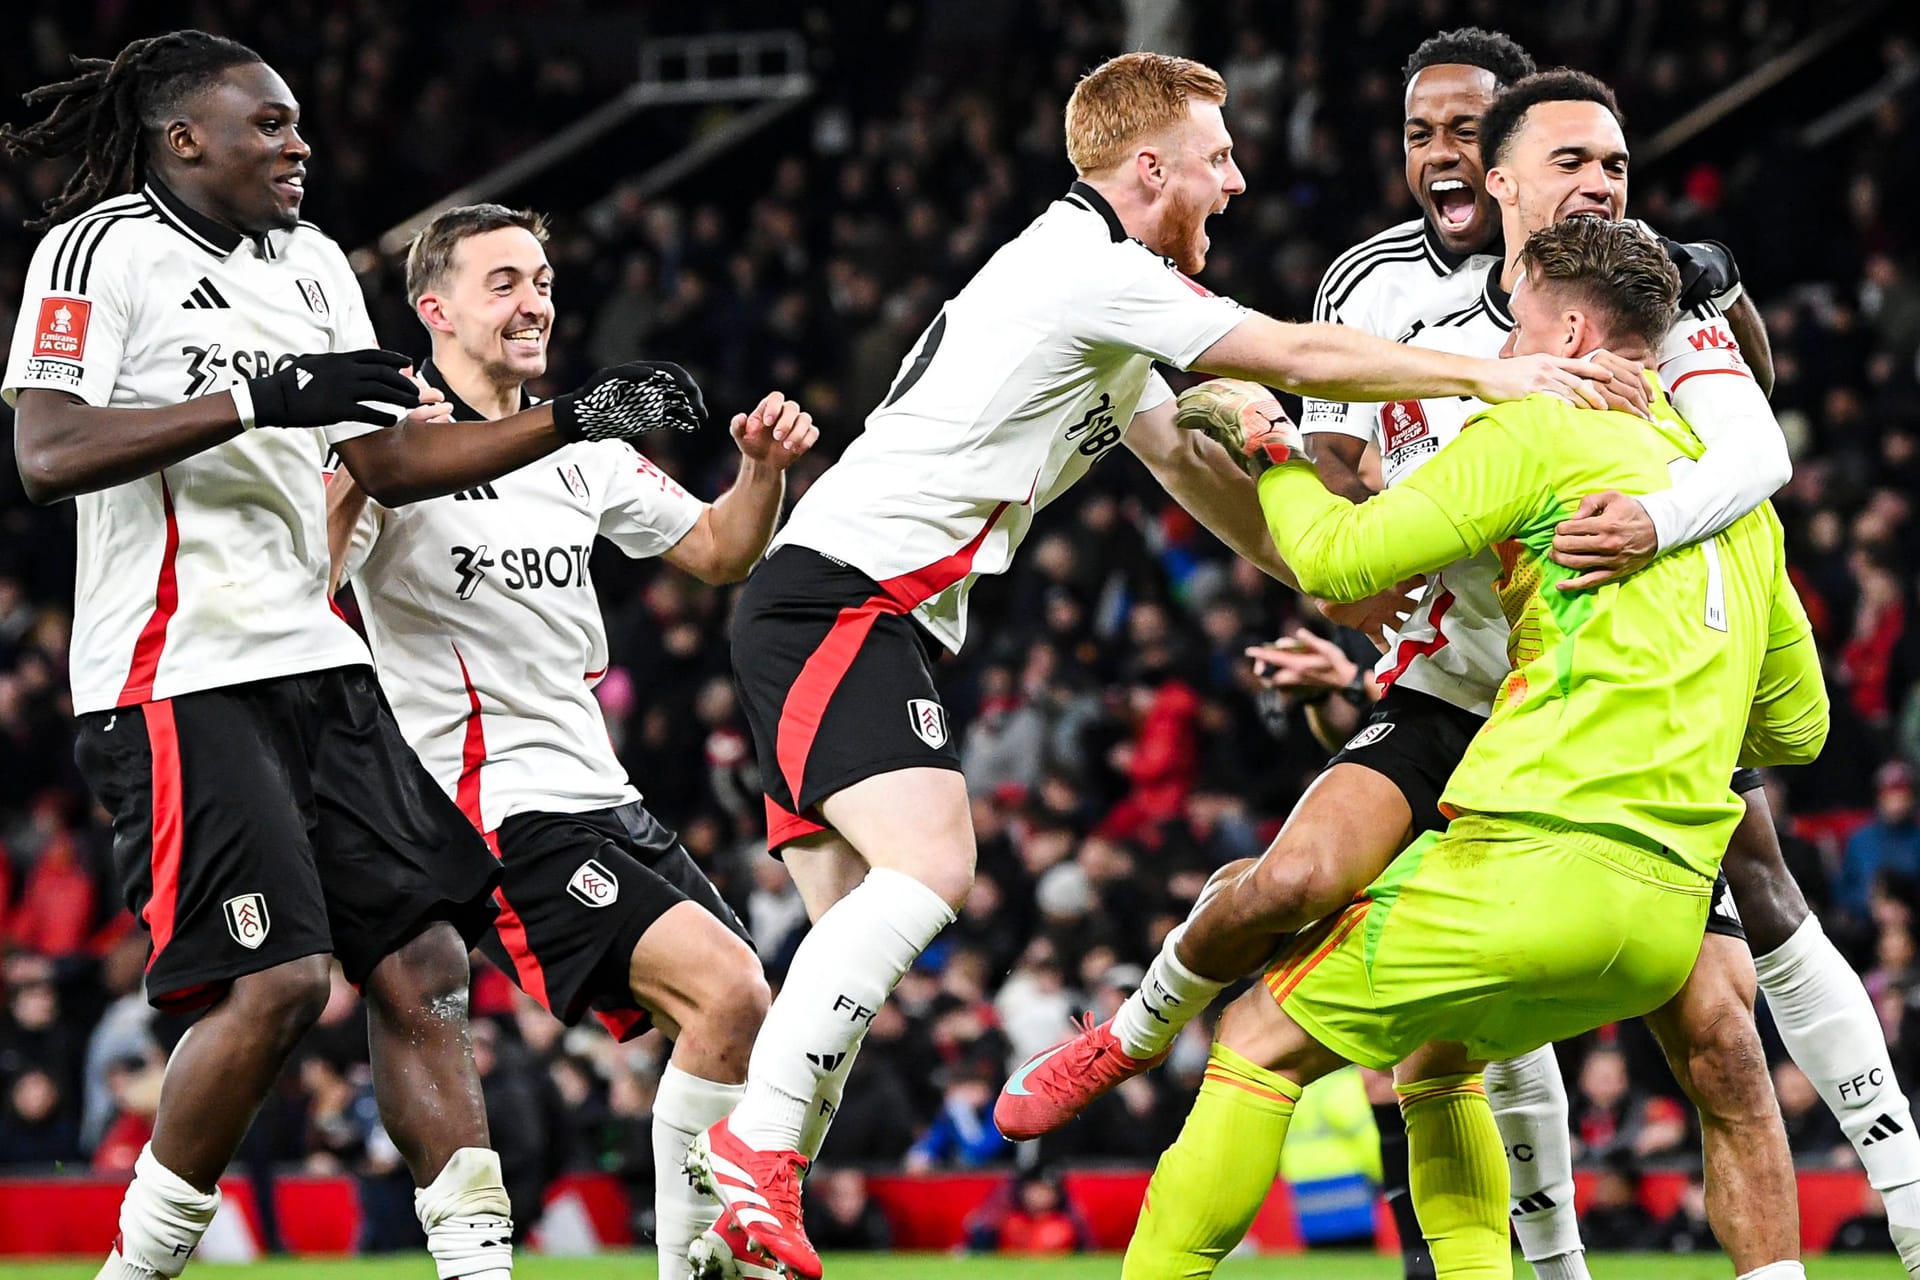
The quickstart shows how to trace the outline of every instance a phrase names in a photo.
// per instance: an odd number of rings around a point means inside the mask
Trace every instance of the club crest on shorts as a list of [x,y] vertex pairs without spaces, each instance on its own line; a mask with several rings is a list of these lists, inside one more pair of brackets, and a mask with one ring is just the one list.
[[937,702],[926,699],[912,699],[907,703],[912,731],[929,747],[937,749],[943,746],[949,738],[944,708]]
[[259,949],[270,931],[270,918],[263,894],[249,893],[228,899],[222,905],[230,935],[241,945],[249,949]]
[[1348,741],[1343,749],[1349,751],[1356,750],[1370,746],[1385,738],[1395,726],[1393,722],[1384,722],[1367,726]]
[[600,908],[612,905],[617,899],[619,889],[616,877],[596,860],[588,859],[574,872],[567,885],[568,893],[588,907]]

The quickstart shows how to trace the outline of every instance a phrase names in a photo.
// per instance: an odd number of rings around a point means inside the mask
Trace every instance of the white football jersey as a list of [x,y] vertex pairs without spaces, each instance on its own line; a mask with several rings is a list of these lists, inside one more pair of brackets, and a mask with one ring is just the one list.
[[1020,235],[1001,248],[945,307],[907,357],[885,401],[868,416],[864,432],[804,495],[773,545],[799,544],[851,565],[888,587],[947,648],[957,651],[965,639],[967,594],[976,577],[1005,571],[1037,511],[1065,491],[1122,438],[1135,413],[1164,403],[1172,392],[1151,368],[1155,359],[1184,368],[1242,320],[1246,309],[1205,289],[1128,235],[1110,205],[1092,187],[1078,182]]
[[[636,559],[670,551],[695,525],[705,505],[625,442],[581,442],[472,490],[390,509],[368,501],[346,563],[369,635],[380,681],[403,733],[428,770],[482,831],[493,832],[508,817],[521,812],[584,812],[628,803],[640,798],[614,753],[593,686],[605,675],[609,660],[604,620],[587,567],[595,539],[603,535]],[[421,374],[447,394],[458,420],[479,419],[427,362]]]
[[[1510,670],[1507,647],[1509,628],[1495,589],[1502,570],[1496,552],[1492,549],[1432,574],[1407,622],[1375,669],[1382,684],[1414,688],[1482,716],[1490,714],[1493,697]],[[1697,377],[1707,373],[1731,373],[1752,383],[1719,309],[1708,303],[1680,316],[1657,356],[1656,368],[1677,411],[1689,422],[1710,420],[1719,408],[1703,400]],[[1485,405],[1471,396],[1369,405],[1372,439],[1380,450],[1384,478],[1389,488],[1410,476],[1459,435],[1466,422]],[[1479,294],[1470,306],[1442,314],[1413,318],[1397,339],[1414,345],[1482,358],[1497,358],[1513,326],[1507,292],[1500,287],[1501,263],[1495,262],[1481,274]],[[1753,498],[1718,522],[1721,528],[1758,502]]]
[[[377,428],[353,422],[329,430],[258,428],[147,476],[77,497],[77,575],[70,665],[74,710],[89,712],[267,678],[368,662],[367,648],[330,606],[323,489],[316,475],[330,444]],[[298,355],[378,346],[356,280],[337,244],[309,224],[250,240],[196,212],[152,181],[142,192],[104,202],[46,234],[32,258],[3,386],[8,403],[28,388],[66,392],[93,406],[127,408],[177,404],[277,370]]]
[[[1446,314],[1473,304],[1481,292],[1484,273],[1499,257],[1493,252],[1461,256],[1446,249],[1424,218],[1415,218],[1389,228],[1339,255],[1325,272],[1315,298],[1313,320],[1348,325],[1387,339],[1400,338],[1413,317]],[[1378,404],[1318,400],[1310,397],[1303,399],[1302,433],[1331,432],[1372,440],[1376,430]]]

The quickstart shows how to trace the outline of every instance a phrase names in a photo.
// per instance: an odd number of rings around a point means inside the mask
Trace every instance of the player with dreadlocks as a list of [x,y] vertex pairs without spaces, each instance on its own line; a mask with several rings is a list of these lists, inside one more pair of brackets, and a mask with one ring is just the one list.
[[383,1120],[420,1186],[415,1205],[442,1280],[506,1280],[511,1271],[511,1217],[467,1039],[467,947],[490,924],[497,860],[408,748],[373,678],[367,648],[329,605],[322,461],[331,445],[365,490],[387,506],[472,487],[582,439],[628,438],[661,426],[692,427],[704,415],[697,387],[675,366],[625,365],[596,374],[582,390],[493,423],[456,425],[406,374],[406,357],[379,350],[356,281],[337,245],[299,217],[309,154],[292,91],[250,48],[195,30],[134,41],[111,60],[76,60],[77,76],[27,95],[49,109],[35,125],[0,132],[11,153],[79,162],[37,226],[51,226],[30,267],[3,390],[16,409],[16,452],[26,493],[37,502],[77,501],[78,573],[71,666],[80,769],[113,820],[115,861],[131,908],[151,934],[147,996],[158,1008],[205,1011],[178,1047],[101,1278],[135,1280],[180,1274],[216,1212],[219,1180],[288,1053],[328,1000],[330,957],[366,995],[374,1082]]

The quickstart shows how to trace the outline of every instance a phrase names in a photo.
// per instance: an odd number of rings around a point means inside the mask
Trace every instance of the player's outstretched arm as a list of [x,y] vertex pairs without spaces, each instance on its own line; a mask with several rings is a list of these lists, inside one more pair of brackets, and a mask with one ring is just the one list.
[[766,395],[750,414],[736,414],[729,427],[742,456],[736,483],[703,511],[695,524],[664,556],[669,563],[712,585],[743,580],[767,548],[778,520],[785,491],[785,471],[817,442],[818,429],[800,405],[776,391]]
[[405,421],[391,428],[335,442],[344,466],[374,500],[389,508],[469,488],[523,467],[569,443],[585,440],[633,439],[659,429],[693,430],[705,420],[705,407],[696,383],[679,365],[639,361],[599,370],[577,390],[505,418],[485,422]]
[[355,534],[367,506],[368,496],[345,468],[335,473],[328,482],[326,507],[329,560],[328,592],[330,596],[338,592],[344,577]]
[[[1328,400],[1375,401],[1461,395],[1496,404],[1543,392],[1587,407],[1610,408],[1607,387],[1615,380],[1612,371],[1592,361],[1537,355],[1505,360],[1478,359],[1391,342],[1340,324],[1287,324],[1258,313],[1251,313],[1189,365],[1196,370],[1248,379]],[[1613,387],[1614,396],[1645,410],[1644,388]]]
[[371,349],[298,356],[271,375],[239,382],[228,389],[171,406],[135,407],[95,406],[68,392],[23,387],[16,400],[16,456],[25,492],[33,502],[45,504],[141,478],[218,445],[251,428],[318,428],[353,422],[383,425],[423,403],[417,386],[402,372],[411,360],[396,353]]
[[1266,531],[1253,482],[1221,446],[1199,431],[1180,430],[1175,423],[1175,401],[1170,401],[1135,415],[1123,440],[1173,498],[1228,547],[1272,577],[1294,588],[1299,584]]

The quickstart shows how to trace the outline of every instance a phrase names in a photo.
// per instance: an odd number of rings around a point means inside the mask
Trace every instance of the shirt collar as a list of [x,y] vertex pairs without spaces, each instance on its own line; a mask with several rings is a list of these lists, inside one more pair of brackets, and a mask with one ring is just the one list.
[[[162,220],[207,251],[223,258],[231,255],[248,237],[194,208],[155,176],[148,176],[144,190]],[[269,256],[265,236],[259,237],[262,257]]]
[[[453,390],[441,372],[429,358],[421,363],[418,368],[419,377],[444,395],[452,408],[453,416],[456,421],[485,421],[484,416],[478,413]],[[523,410],[536,403],[523,384],[520,389],[519,408]]]
[[1431,262],[1440,275],[1449,275],[1475,255],[1464,253],[1457,253],[1447,248],[1439,236],[1431,220],[1423,216],[1422,220],[1424,244]]
[[1123,243],[1130,238],[1116,212],[1106,198],[1091,185],[1083,181],[1074,181],[1064,199],[1100,215],[1107,225],[1113,243]]
[[1503,258],[1495,258],[1488,270],[1483,289],[1483,302],[1490,316],[1502,330],[1511,331],[1514,325],[1510,307],[1510,293],[1500,285],[1505,263]]

